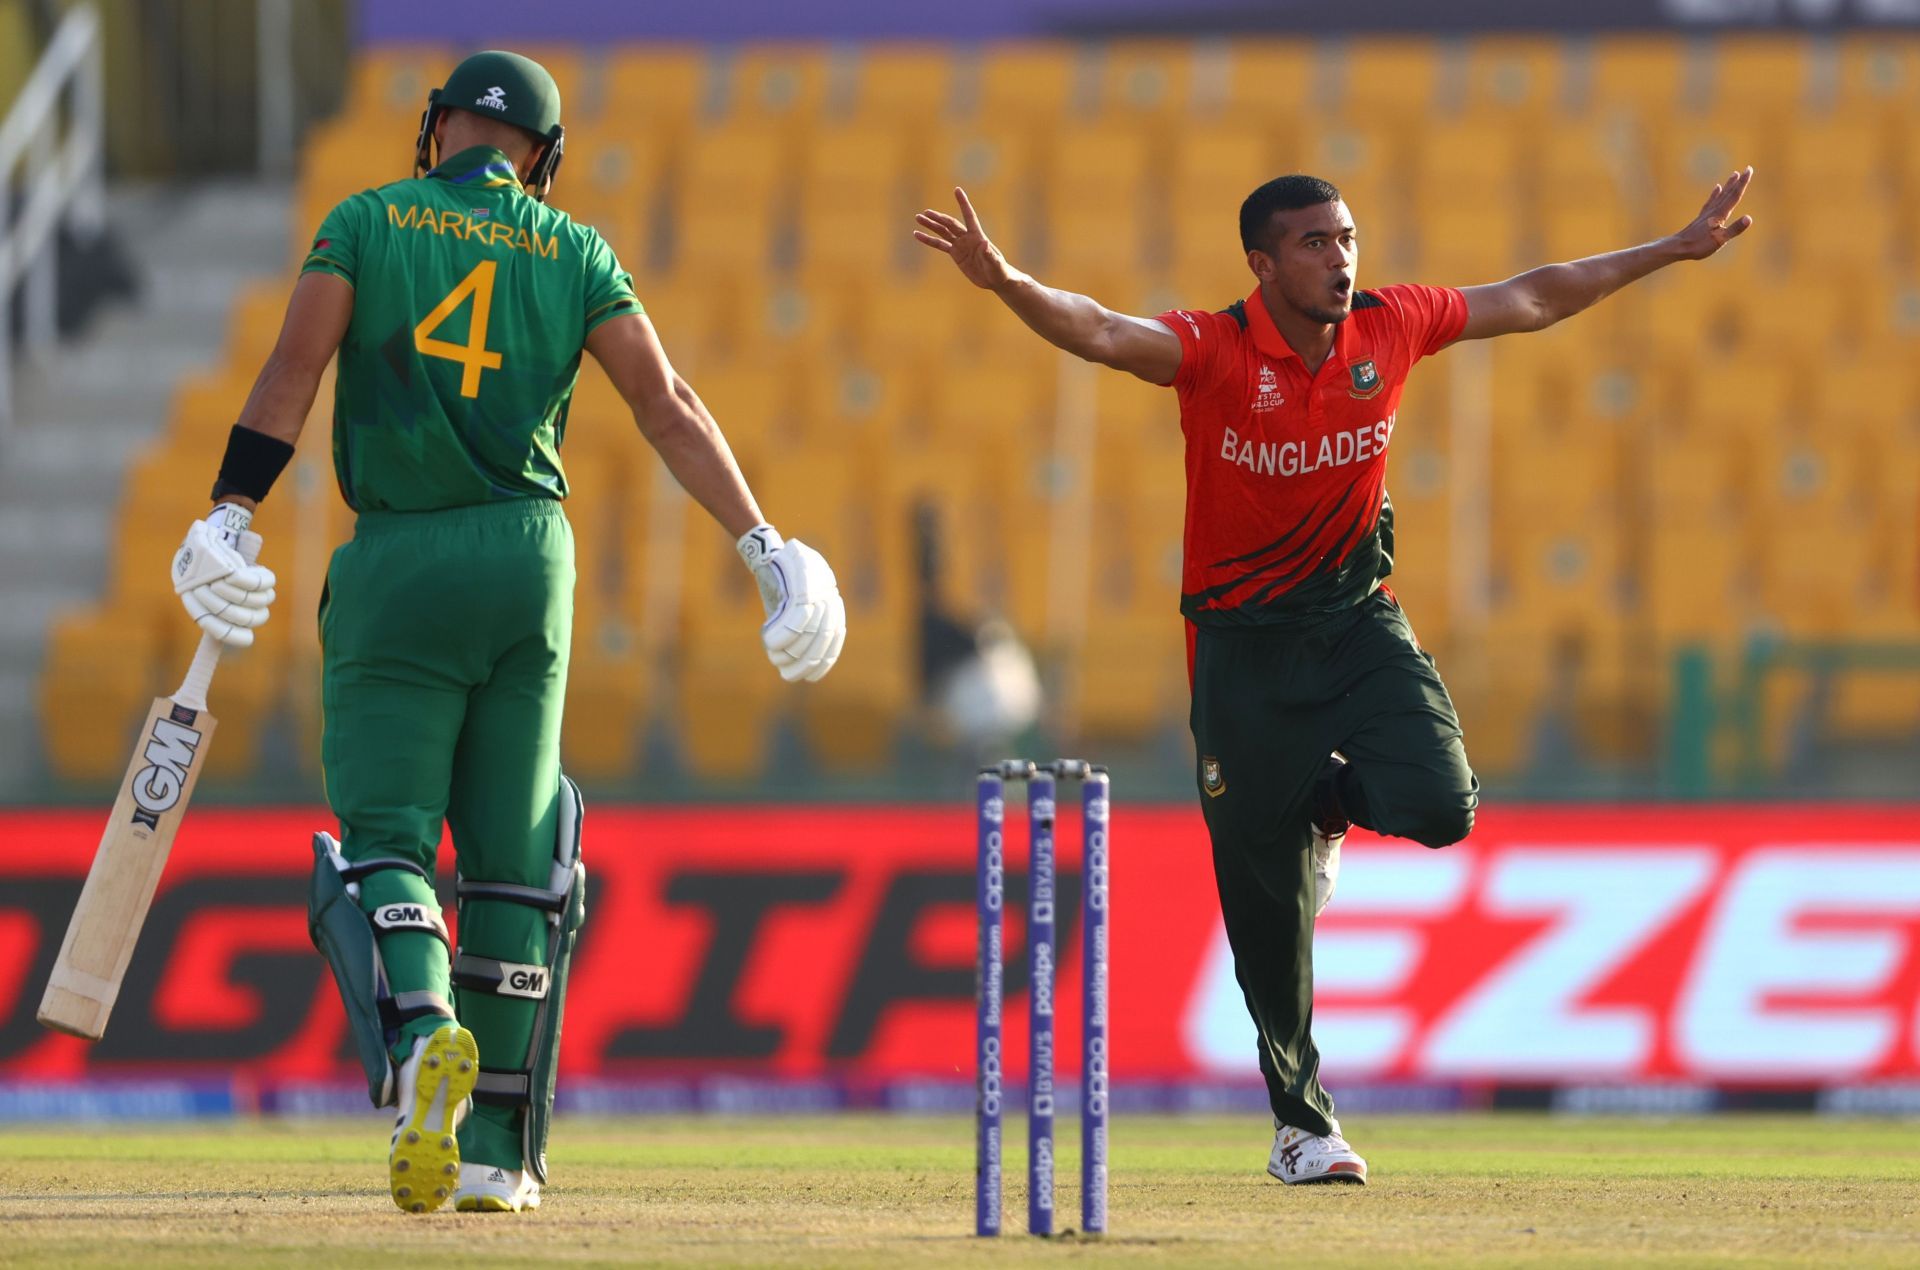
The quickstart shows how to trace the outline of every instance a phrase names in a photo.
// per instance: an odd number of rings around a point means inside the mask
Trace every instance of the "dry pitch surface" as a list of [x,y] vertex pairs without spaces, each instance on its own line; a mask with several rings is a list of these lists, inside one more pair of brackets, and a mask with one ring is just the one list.
[[[1256,1119],[1115,1119],[1111,1234],[1102,1240],[1037,1241],[1011,1231],[1024,1225],[1023,1158],[1010,1151],[1006,1205],[1009,1234],[996,1242],[972,1239],[971,1124],[963,1120],[850,1116],[742,1120],[643,1119],[559,1125],[553,1187],[541,1212],[517,1216],[401,1215],[386,1198],[381,1125],[246,1123],[216,1130],[0,1131],[0,1265],[444,1267],[559,1264],[912,1266],[1094,1263],[1175,1265],[1612,1263],[1920,1264],[1920,1128],[1911,1123],[1747,1118],[1677,1121],[1551,1119],[1535,1116],[1376,1118],[1349,1124],[1373,1171],[1372,1186],[1284,1188],[1262,1172],[1270,1138]],[[1069,1144],[1061,1166],[1060,1225],[1077,1225],[1077,1154]],[[1009,1121],[1008,1143],[1024,1143],[1024,1127]]]

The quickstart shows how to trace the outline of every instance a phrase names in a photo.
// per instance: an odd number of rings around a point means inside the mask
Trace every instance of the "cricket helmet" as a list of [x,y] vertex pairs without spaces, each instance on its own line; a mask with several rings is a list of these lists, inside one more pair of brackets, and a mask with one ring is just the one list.
[[525,181],[529,193],[543,201],[562,158],[564,143],[559,90],[549,71],[531,59],[508,51],[490,50],[470,55],[453,70],[442,88],[432,90],[421,123],[416,152],[416,173],[423,173],[432,166],[433,131],[439,118],[446,109],[459,109],[515,125],[544,142],[547,147]]

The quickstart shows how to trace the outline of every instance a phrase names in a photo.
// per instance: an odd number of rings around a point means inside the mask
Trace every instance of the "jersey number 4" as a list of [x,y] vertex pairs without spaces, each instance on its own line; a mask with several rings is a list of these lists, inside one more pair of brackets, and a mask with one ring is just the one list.
[[[485,348],[497,262],[489,259],[481,262],[444,297],[413,330],[415,347],[423,355],[457,362],[462,366],[461,395],[467,398],[477,398],[482,370],[501,368],[503,355]],[[473,301],[466,343],[460,344],[435,338],[432,333],[445,323],[470,295]]]

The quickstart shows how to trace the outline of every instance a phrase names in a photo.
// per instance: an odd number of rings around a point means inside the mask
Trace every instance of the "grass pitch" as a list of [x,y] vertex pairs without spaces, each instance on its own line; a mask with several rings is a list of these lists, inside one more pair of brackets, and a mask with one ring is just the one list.
[[[537,1214],[404,1216],[387,1199],[382,1124],[245,1122],[215,1129],[0,1130],[0,1265],[258,1266],[728,1265],[937,1267],[1103,1263],[1195,1266],[1325,1264],[1703,1263],[1912,1265],[1920,1261],[1920,1129],[1912,1123],[1816,1119],[1592,1120],[1499,1115],[1356,1120],[1348,1125],[1373,1170],[1371,1186],[1285,1188],[1263,1174],[1271,1135],[1257,1118],[1115,1118],[1110,1233],[1105,1239],[1037,1241],[1024,1236],[1024,1156],[1008,1151],[1005,1236],[995,1242],[972,1239],[971,1121],[857,1116],[754,1119],[563,1121],[555,1131],[555,1185]],[[1077,1132],[1062,1120],[1058,1225],[1077,1225]],[[1009,1148],[1024,1145],[1024,1127],[1008,1120]]]

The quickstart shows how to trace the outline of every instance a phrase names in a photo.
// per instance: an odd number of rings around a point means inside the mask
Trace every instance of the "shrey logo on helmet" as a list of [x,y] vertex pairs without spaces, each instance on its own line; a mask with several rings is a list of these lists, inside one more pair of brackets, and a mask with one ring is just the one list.
[[504,111],[507,107],[503,86],[494,86],[487,89],[484,95],[477,99],[476,104]]

